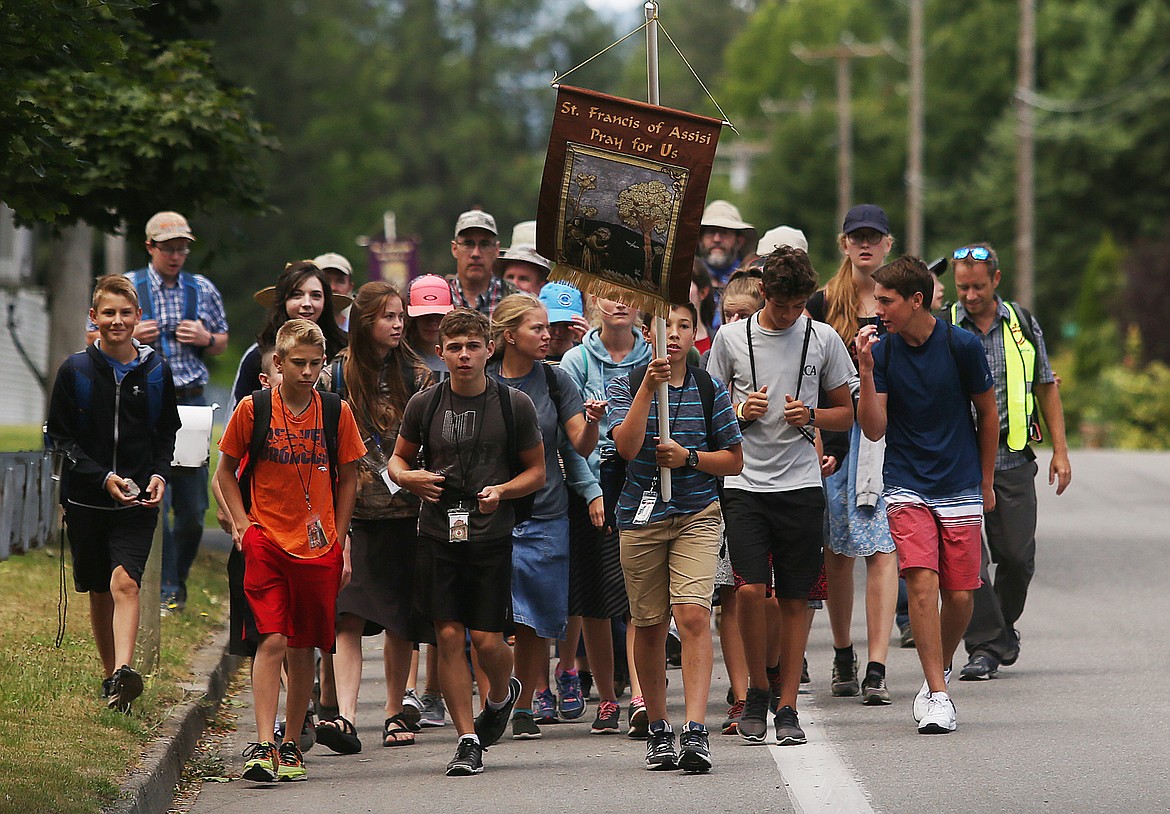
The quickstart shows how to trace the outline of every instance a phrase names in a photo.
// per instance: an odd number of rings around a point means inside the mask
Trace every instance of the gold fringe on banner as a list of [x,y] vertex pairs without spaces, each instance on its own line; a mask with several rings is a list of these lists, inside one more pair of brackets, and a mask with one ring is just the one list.
[[669,317],[670,305],[660,297],[644,290],[640,290],[601,278],[570,265],[557,263],[550,272],[548,280],[569,284],[581,291],[602,298],[619,302],[648,314],[665,318]]

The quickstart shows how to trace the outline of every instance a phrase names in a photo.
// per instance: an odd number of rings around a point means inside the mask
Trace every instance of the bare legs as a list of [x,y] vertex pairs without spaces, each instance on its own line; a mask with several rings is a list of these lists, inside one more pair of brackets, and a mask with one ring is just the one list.
[[[905,572],[909,597],[909,609],[919,657],[930,692],[946,692],[944,670],[950,663],[969,622],[973,607],[973,591],[940,590],[938,574],[927,568],[908,568]],[[941,593],[941,612],[939,607]]]
[[89,592],[91,626],[105,678],[110,677],[119,666],[132,664],[139,622],[139,586],[122,566],[117,566],[111,576],[110,591],[105,593]]

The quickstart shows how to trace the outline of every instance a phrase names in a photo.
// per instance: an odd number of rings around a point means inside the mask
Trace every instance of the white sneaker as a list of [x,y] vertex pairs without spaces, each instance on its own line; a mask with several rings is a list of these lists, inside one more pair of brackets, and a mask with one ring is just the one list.
[[[913,702],[913,717],[916,723],[920,722],[924,718],[927,713],[927,708],[928,700],[931,694],[929,688],[928,683],[924,680],[923,684]],[[951,676],[951,669],[944,670],[944,679],[948,688]]]
[[954,704],[946,692],[935,692],[928,695],[926,713],[918,723],[918,733],[923,734],[945,734],[955,731],[957,724],[956,710]]

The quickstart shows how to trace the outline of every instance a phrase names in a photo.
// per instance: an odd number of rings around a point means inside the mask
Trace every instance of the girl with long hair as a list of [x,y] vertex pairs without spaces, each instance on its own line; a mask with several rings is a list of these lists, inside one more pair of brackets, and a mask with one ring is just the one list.
[[513,738],[530,739],[541,737],[533,715],[533,699],[536,694],[544,707],[551,703],[555,714],[555,701],[549,688],[549,641],[564,638],[568,613],[569,549],[568,492],[558,459],[558,436],[562,431],[578,454],[586,457],[598,443],[598,424],[606,404],[600,400],[583,401],[575,382],[559,367],[545,365],[550,339],[547,308],[536,299],[523,293],[502,298],[493,315],[491,327],[496,356],[488,368],[489,375],[527,394],[535,406],[544,444],[547,482],[535,495],[530,518],[516,526],[513,535],[513,615],[516,628],[515,671],[523,686],[513,716]]
[[[899,585],[897,558],[880,493],[884,443],[865,440],[856,422],[849,433],[849,451],[844,465],[825,478],[828,527],[825,549],[825,568],[828,586],[828,608],[835,652],[831,689],[834,696],[861,696],[865,705],[887,705],[891,699],[885,683],[885,668]],[[807,302],[809,315],[832,326],[854,355],[854,339],[862,325],[874,325],[883,330],[875,312],[873,273],[883,264],[894,243],[885,213],[878,206],[863,204],[848,210],[838,242],[844,258],[836,275]],[[866,561],[866,609],[868,662],[863,680],[859,684],[857,659],[851,636],[854,562],[859,557]]]
[[303,260],[287,264],[275,285],[260,290],[253,296],[257,303],[267,308],[265,325],[257,335],[257,342],[248,348],[241,359],[233,386],[233,404],[260,388],[261,359],[260,348],[274,346],[277,330],[291,318],[304,318],[319,325],[326,339],[326,359],[332,359],[347,345],[346,335],[337,325],[333,315],[351,304],[349,297],[333,294],[327,276],[312,261]]
[[[614,652],[612,620],[627,617],[629,610],[621,564],[615,509],[624,481],[625,468],[610,437],[607,416],[602,418],[597,446],[587,457],[590,472],[603,491],[601,506],[570,491],[571,567],[569,590],[569,613],[581,616],[585,648],[600,703],[591,731],[600,734],[618,731],[619,712],[614,675]],[[638,311],[620,302],[594,297],[591,304],[600,324],[587,333],[581,345],[567,351],[561,362],[561,369],[569,375],[585,398],[604,400],[606,387],[615,379],[650,361],[652,350],[637,327]],[[633,627],[629,628],[627,655],[632,699],[629,715],[635,730],[648,724],[631,652]]]
[[361,750],[356,727],[356,708],[362,670],[362,636],[384,632],[383,659],[387,694],[382,746],[412,745],[419,718],[417,708],[403,706],[415,635],[411,622],[412,597],[419,499],[406,490],[391,489],[385,474],[388,459],[393,452],[404,409],[412,394],[432,383],[431,373],[403,340],[404,302],[396,287],[384,282],[370,282],[359,288],[351,316],[350,344],[333,362],[331,387],[350,403],[368,451],[359,463],[358,493],[350,530],[351,582],[338,594],[336,652],[333,660],[339,711],[336,718],[321,720],[316,729],[317,740],[337,752],[350,754]]

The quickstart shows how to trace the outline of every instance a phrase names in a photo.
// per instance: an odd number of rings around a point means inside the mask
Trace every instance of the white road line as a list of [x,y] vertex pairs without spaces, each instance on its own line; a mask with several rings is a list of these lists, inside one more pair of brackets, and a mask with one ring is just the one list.
[[802,695],[800,707],[801,726],[807,736],[807,743],[799,746],[768,746],[797,812],[833,812],[839,814],[875,814],[863,787],[838,755],[818,721],[820,711],[808,695]]

